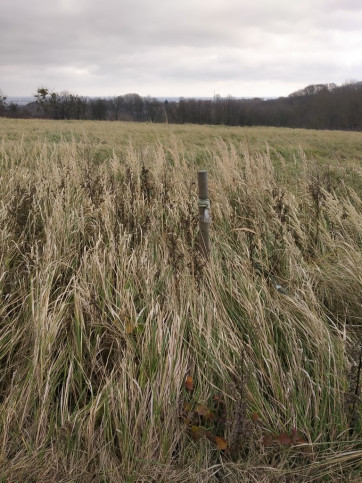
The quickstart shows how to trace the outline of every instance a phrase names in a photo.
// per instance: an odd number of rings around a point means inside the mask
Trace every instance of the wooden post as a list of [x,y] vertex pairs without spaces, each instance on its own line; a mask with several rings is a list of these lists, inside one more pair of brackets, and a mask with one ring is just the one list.
[[198,203],[199,211],[199,242],[201,250],[204,256],[208,257],[210,252],[209,226],[211,222],[210,211],[210,202],[208,196],[208,175],[206,170],[199,170],[198,173],[198,181],[199,199]]

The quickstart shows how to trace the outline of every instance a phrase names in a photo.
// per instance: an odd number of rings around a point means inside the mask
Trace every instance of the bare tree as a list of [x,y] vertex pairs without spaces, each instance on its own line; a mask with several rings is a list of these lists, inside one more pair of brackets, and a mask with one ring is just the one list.
[[42,87],[37,89],[37,93],[35,94],[36,102],[38,106],[39,111],[41,111],[44,116],[48,116],[51,118],[57,117],[58,98],[58,94],[54,92],[51,92],[48,88]]
[[6,111],[7,106],[6,99],[7,99],[6,97],[0,89],[0,115],[3,115]]
[[115,120],[118,120],[120,112],[123,106],[125,101],[123,96],[114,96],[110,101],[110,105],[114,115]]

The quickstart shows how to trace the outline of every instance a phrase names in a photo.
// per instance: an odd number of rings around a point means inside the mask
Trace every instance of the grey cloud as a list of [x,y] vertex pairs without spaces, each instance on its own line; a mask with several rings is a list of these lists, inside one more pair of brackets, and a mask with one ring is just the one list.
[[145,91],[166,86],[173,94],[184,83],[191,92],[193,83],[199,88],[219,81],[231,86],[246,85],[243,81],[257,84],[261,78],[285,87],[286,83],[294,84],[303,79],[310,84],[317,76],[320,81],[330,82],[343,75],[354,78],[362,76],[362,69],[358,50],[361,46],[361,8],[358,0],[306,0],[300,3],[287,0],[257,0],[253,2],[238,0],[106,0],[101,1],[87,0],[12,0],[3,7],[0,19],[0,86],[3,90],[16,89],[35,89],[40,80],[42,84],[53,83],[58,88],[78,89],[79,93],[105,94],[117,86],[127,88],[132,85]]

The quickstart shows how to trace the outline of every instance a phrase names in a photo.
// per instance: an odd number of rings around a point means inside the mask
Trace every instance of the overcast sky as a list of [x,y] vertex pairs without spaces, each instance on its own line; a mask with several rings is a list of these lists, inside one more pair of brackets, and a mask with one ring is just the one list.
[[44,86],[57,91],[67,90],[80,95],[109,96],[134,92],[144,96],[212,96],[216,93],[238,97],[261,96],[282,96],[313,83],[342,83],[353,80],[362,80],[362,0],[0,0],[0,90],[9,96],[34,94],[38,87]]

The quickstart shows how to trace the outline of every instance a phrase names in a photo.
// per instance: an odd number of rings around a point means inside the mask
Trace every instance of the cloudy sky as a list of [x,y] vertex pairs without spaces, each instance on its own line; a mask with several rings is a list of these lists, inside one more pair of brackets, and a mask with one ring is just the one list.
[[44,86],[57,91],[68,90],[79,95],[108,96],[135,92],[145,96],[200,96],[211,97],[215,93],[239,97],[260,96],[282,96],[313,83],[342,83],[353,80],[362,80],[362,0],[15,0],[0,0],[0,90],[7,95],[33,95],[38,87]]

